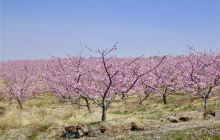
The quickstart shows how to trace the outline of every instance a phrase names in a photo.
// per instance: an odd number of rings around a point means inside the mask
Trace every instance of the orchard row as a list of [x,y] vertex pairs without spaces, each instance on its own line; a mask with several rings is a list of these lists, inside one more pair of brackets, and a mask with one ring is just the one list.
[[113,49],[105,50],[90,51],[93,55],[89,57],[80,57],[68,56],[64,58],[58,58],[54,57],[49,60],[29,60],[15,61],[1,62],[0,73],[2,83],[0,89],[2,96],[15,99],[22,110],[22,103],[37,96],[46,92],[50,92],[61,98],[69,99],[72,102],[80,104],[79,100],[81,99],[85,100],[87,109],[91,112],[89,102],[93,102],[102,109],[102,121],[106,121],[106,113],[110,106],[110,104],[114,102],[116,97],[121,96],[123,101],[123,97],[138,94],[139,96],[139,105],[151,95],[149,94],[159,94],[163,100],[164,104],[166,104],[169,95],[179,92],[186,94],[190,94],[201,97],[204,101],[204,109],[207,108],[208,101],[211,95],[215,94],[216,90],[220,88],[220,54],[216,53],[202,53],[194,51],[184,56],[173,57],[169,56],[149,58],[140,57],[134,58],[119,58],[111,54],[115,51],[116,47],[111,48]]

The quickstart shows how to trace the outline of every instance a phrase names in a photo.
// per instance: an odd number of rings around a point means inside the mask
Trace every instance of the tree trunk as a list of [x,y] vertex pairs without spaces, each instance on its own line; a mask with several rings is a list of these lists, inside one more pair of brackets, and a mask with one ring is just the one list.
[[20,109],[23,109],[22,103],[20,99],[18,98],[16,98],[16,100],[18,104]]
[[204,109],[206,110],[208,106],[208,97],[205,97],[204,100]]
[[142,104],[144,100],[140,99],[139,101],[139,105],[143,105]]
[[80,109],[81,105],[80,106],[81,100],[80,102],[81,98],[80,96],[78,100],[77,99],[78,109]]
[[166,104],[167,104],[167,96],[165,92],[163,95],[163,103]]
[[144,101],[148,98],[150,94],[146,94],[144,98],[142,100],[140,96],[139,98],[139,104],[142,105],[143,101]]
[[90,114],[92,113],[89,101],[87,97],[83,97],[86,103],[87,110],[88,110]]
[[102,119],[101,117],[103,123],[104,122],[106,121],[106,107],[104,106],[102,106]]
[[125,94],[123,92],[122,95],[122,99],[121,97],[122,101],[125,97]]

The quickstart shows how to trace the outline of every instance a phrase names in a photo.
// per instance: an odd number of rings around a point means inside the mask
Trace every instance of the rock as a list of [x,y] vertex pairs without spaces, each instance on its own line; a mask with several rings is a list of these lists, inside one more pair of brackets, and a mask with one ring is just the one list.
[[81,138],[82,137],[84,136],[84,132],[82,130],[78,130],[78,132]]
[[215,118],[213,115],[209,114],[207,114],[204,119],[208,120],[211,119]]
[[67,132],[66,134],[66,138],[71,139],[77,138],[76,139],[80,138],[80,135],[78,131],[74,132]]
[[75,126],[67,126],[66,128],[65,126],[65,131],[68,132],[76,132],[77,130]]
[[134,131],[144,131],[144,127],[136,124],[137,123],[133,122],[131,124],[131,129],[129,130]]
[[173,123],[177,123],[179,121],[173,116],[169,117],[166,119]]
[[87,136],[88,134],[88,127],[84,125],[78,125],[76,126],[77,130],[81,130],[82,131],[84,136]]
[[178,120],[182,121],[187,122],[185,121],[190,121],[192,119],[189,117],[185,117],[183,116],[178,118],[180,119]]
[[101,135],[101,133],[99,129],[95,128],[89,128],[88,131],[88,137],[97,137]]
[[67,126],[69,127],[65,127],[65,129],[66,133],[63,133],[61,137],[65,137],[71,139],[78,138],[82,137],[81,136],[79,132],[75,126]]
[[128,133],[130,129],[130,127],[126,125],[122,125],[124,126],[121,126],[121,132],[124,133]]
[[205,110],[203,114],[204,119],[205,119],[211,118],[211,116],[214,117],[216,116],[216,114],[214,110]]
[[107,129],[107,127],[103,125],[102,125],[98,127],[100,128],[99,129],[101,133],[105,133],[105,132]]

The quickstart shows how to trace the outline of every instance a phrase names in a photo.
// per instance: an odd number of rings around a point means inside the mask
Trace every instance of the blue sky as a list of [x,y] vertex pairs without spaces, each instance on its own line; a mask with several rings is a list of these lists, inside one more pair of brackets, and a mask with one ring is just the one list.
[[143,54],[146,56],[169,54],[175,55],[187,53],[187,45],[193,45],[195,49],[208,51],[211,50],[216,51],[220,49],[220,0],[0,0],[1,8],[1,49],[0,60],[29,59],[41,59],[48,58],[52,55],[57,56],[64,56],[68,54],[77,55],[86,46],[97,49],[113,47],[114,43],[118,41],[118,48],[117,55],[122,56],[138,56]]

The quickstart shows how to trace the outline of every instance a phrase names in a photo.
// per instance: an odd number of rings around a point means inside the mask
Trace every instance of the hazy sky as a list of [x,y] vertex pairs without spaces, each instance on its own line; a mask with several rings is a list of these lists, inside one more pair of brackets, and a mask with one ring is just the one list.
[[211,49],[214,51],[220,49],[220,0],[0,0],[1,6],[1,51],[0,60],[23,59],[32,59],[47,58],[51,55],[58,56],[64,56],[67,54],[79,54],[83,47],[87,46],[91,48],[109,48],[113,46],[117,40],[119,49],[116,53],[120,56],[138,56],[144,54],[147,56],[166,54],[182,54],[187,52],[187,45],[193,45],[196,49],[209,51]]

